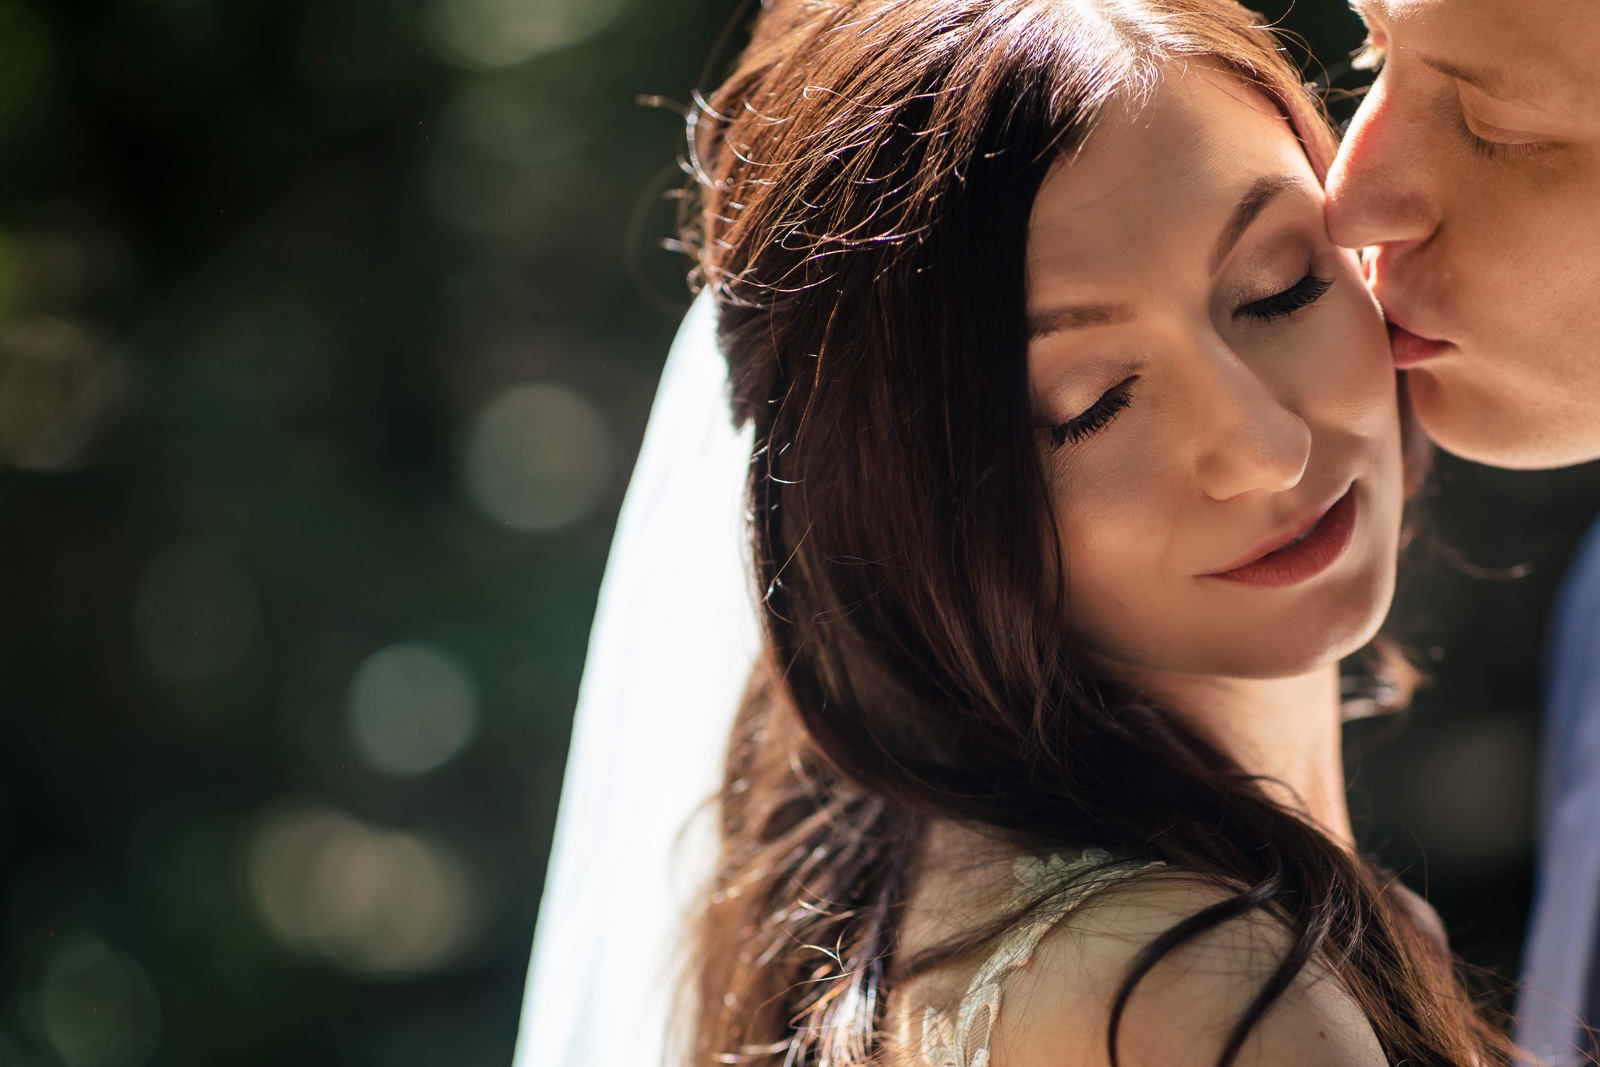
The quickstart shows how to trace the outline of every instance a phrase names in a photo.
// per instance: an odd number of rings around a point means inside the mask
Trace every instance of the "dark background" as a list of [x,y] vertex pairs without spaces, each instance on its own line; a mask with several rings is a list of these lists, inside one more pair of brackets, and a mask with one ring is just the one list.
[[[671,109],[639,107],[637,93],[683,101],[724,66],[740,40],[729,0],[0,0],[0,1066],[508,1064],[577,684],[610,531],[677,314],[687,303],[682,261],[658,246],[670,231],[682,124]],[[1441,459],[1428,531],[1409,566],[1396,619],[1439,679],[1403,720],[1361,724],[1356,807],[1366,843],[1435,901],[1468,958],[1513,974],[1528,898],[1540,647],[1549,596],[1600,496],[1596,470],[1514,476]],[[1321,0],[1287,18],[1332,66],[1360,41],[1344,5]],[[1482,575],[1527,563],[1520,580]]]

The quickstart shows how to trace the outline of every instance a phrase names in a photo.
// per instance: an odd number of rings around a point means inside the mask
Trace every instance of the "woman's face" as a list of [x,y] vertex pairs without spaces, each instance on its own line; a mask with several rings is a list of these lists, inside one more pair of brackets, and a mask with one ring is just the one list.
[[1028,235],[1029,372],[1034,420],[1060,536],[1069,625],[1078,641],[1110,664],[1132,669],[1243,678],[1289,677],[1323,666],[1363,645],[1376,631],[1392,596],[1401,511],[1401,465],[1395,377],[1384,323],[1351,253],[1333,245],[1325,232],[1321,187],[1286,119],[1268,100],[1223,73],[1195,66],[1169,72],[1145,107],[1110,113],[1081,153],[1055,168],[1040,188]]

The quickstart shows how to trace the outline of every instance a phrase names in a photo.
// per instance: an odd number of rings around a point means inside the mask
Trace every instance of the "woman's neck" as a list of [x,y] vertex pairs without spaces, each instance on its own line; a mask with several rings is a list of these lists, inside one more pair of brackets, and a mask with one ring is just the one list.
[[1260,776],[1270,795],[1314,820],[1340,843],[1354,848],[1347,802],[1342,755],[1341,710],[1336,664],[1302,676],[1269,680],[1239,679],[1157,672],[1131,672],[1126,679],[1175,710],[1251,774]]

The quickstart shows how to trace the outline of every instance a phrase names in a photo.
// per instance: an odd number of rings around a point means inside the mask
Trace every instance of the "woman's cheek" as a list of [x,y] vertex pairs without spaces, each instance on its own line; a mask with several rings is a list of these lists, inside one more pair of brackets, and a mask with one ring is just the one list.
[[1397,424],[1398,404],[1395,375],[1386,329],[1362,290],[1351,286],[1345,306],[1335,308],[1339,314],[1325,316],[1311,325],[1309,350],[1303,364],[1310,372],[1302,393],[1344,429],[1370,436],[1388,435]]
[[1064,481],[1056,512],[1071,614],[1080,637],[1094,643],[1096,636],[1106,637],[1135,624],[1143,594],[1158,579],[1176,509],[1170,505],[1178,503],[1169,473],[1140,456],[1126,454],[1144,449],[1105,449],[1105,454],[1085,458]]

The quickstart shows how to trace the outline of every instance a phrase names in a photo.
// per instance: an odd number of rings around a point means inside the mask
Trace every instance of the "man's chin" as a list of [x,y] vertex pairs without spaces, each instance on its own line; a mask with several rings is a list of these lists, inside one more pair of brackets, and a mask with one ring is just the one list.
[[1564,404],[1536,403],[1514,389],[1496,390],[1477,382],[1462,382],[1443,368],[1415,368],[1407,372],[1410,402],[1423,429],[1437,446],[1457,457],[1490,466],[1519,470],[1540,470],[1570,466],[1600,458],[1600,421]]

